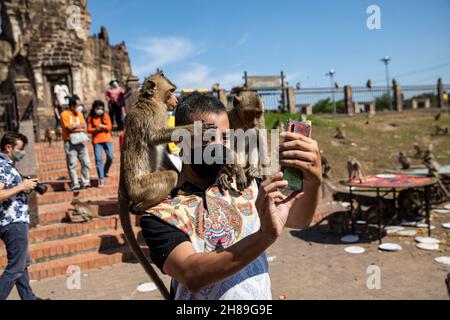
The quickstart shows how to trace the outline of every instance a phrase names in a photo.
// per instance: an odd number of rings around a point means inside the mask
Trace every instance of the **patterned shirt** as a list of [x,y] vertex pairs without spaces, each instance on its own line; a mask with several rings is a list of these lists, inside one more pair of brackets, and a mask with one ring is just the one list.
[[[12,223],[29,223],[30,221],[27,200],[27,196],[25,192],[22,192],[6,200],[0,202],[0,226],[6,226]],[[0,183],[4,184],[4,189],[10,189],[19,185],[22,181],[21,174],[14,168],[13,163],[5,154],[0,154]]]
[[[225,191],[225,194],[221,194],[217,186],[213,186],[201,195],[195,194],[181,194],[165,201],[147,211],[149,215],[156,217],[184,232],[190,239],[197,253],[206,252],[212,252],[227,248],[242,239],[258,231],[260,227],[260,222],[255,203],[258,193],[257,181],[253,181],[250,187],[241,193]],[[223,280],[203,288],[197,293],[191,292],[176,281],[172,280],[172,288],[175,300],[272,300],[268,261],[264,252],[259,257],[235,274]]]

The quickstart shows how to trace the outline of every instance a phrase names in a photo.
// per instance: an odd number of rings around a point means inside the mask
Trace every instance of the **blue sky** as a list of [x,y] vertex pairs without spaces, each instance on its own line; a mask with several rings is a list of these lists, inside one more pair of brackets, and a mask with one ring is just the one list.
[[[442,77],[445,83],[450,83],[450,0],[316,0],[306,1],[284,0],[235,0],[225,1],[211,0],[171,1],[137,0],[90,0],[88,5],[91,15],[91,33],[98,32],[102,24],[108,28],[111,43],[116,44],[124,39],[129,50],[134,73],[142,78],[160,67],[181,88],[207,88],[216,82],[227,88],[241,83],[244,69],[251,75],[277,75],[283,69],[290,84],[301,83],[303,87],[329,86],[329,80],[324,74],[331,68],[336,70],[335,80],[341,84],[364,85],[369,78],[377,85],[385,85],[384,65],[378,60],[386,55],[391,56],[390,73],[401,84],[426,84],[435,83],[438,76]],[[368,30],[366,22],[369,16],[365,10],[373,3],[381,8],[381,30]]]

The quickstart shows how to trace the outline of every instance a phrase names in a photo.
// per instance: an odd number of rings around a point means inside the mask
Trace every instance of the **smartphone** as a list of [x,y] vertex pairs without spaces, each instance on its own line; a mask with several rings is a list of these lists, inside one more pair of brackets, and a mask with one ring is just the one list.
[[[292,168],[283,168],[284,179],[288,182],[288,188],[295,191],[303,191],[303,174],[301,170]],[[311,121],[296,121],[289,119],[287,123],[287,127],[289,132],[298,133],[310,138],[312,130],[312,125]]]

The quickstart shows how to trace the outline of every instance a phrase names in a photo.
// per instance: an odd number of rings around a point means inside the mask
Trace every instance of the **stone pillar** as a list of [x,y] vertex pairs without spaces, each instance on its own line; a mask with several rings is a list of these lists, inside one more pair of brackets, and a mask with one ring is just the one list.
[[129,76],[126,83],[127,89],[125,96],[125,108],[128,113],[131,109],[132,109],[133,105],[137,98],[138,97],[140,84],[139,83],[139,78],[135,76]]
[[82,102],[84,99],[84,97],[82,83],[82,78],[81,67],[74,66],[76,67],[72,67],[72,83],[73,87],[72,90],[72,94],[79,96]]
[[309,105],[302,105],[301,108],[301,114],[305,115],[309,116],[307,115],[312,115],[313,113],[313,107],[310,103]]
[[348,115],[353,116],[355,113],[353,101],[352,96],[352,89],[350,85],[346,85],[345,87],[344,85],[344,103]]
[[418,109],[418,103],[416,99],[412,99],[411,104],[412,104],[411,107],[413,110],[416,109]]
[[394,106],[394,110],[401,112],[403,111],[403,102],[401,90],[400,86],[399,86],[395,80],[393,80],[393,92],[394,98],[393,96],[394,101],[393,102]]
[[357,114],[361,113],[361,108],[359,103],[358,102],[354,102],[354,113]]
[[443,96],[444,94],[444,88],[441,77],[440,79],[439,77],[437,84],[437,97],[438,107],[441,108],[445,105]]
[[291,87],[288,87],[286,91],[287,91],[287,100],[289,111],[290,113],[294,114],[296,111],[296,102],[295,93],[295,89]]
[[[28,144],[25,149],[27,153],[23,160],[16,163],[16,167],[21,174],[26,177],[31,176],[29,177],[37,178],[37,171],[35,146],[35,142],[34,125],[32,120],[21,122],[19,131],[23,134],[28,138]],[[37,201],[37,196],[36,192],[32,192],[28,197],[28,202],[30,214],[30,226],[32,227],[36,226],[39,222],[38,210]]]
[[369,115],[375,115],[376,113],[376,106],[375,102],[371,102],[369,105]]
[[429,100],[428,98],[424,100],[424,107],[425,109],[429,109],[431,106],[430,98]]
[[33,135],[36,140],[34,141],[39,141],[40,133],[39,127],[40,128],[37,114],[36,101],[34,94],[33,88],[31,82],[27,78],[18,76],[16,79],[14,84],[16,93],[16,99],[19,116],[19,120],[24,121],[25,120],[33,121],[34,131]]

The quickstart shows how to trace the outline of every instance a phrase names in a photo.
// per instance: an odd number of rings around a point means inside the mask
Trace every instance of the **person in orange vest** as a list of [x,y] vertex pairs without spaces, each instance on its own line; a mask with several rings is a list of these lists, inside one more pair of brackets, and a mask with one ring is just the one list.
[[[114,158],[113,145],[113,139],[111,135],[112,127],[111,117],[105,113],[105,106],[104,102],[100,100],[96,100],[93,104],[90,114],[87,121],[88,129],[88,133],[92,134],[92,141],[93,145],[97,171],[99,180],[99,188],[104,187],[105,178],[107,177]],[[102,160],[103,154],[103,150],[106,154],[106,162],[104,165]]]

